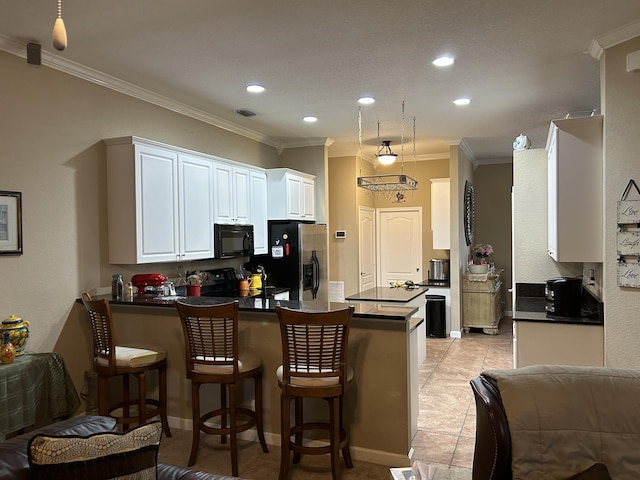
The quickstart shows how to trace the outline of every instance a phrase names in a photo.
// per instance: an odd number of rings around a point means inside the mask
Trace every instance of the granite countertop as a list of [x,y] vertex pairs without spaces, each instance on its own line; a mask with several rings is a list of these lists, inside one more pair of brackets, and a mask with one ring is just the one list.
[[[354,318],[361,318],[382,320],[405,321],[418,310],[417,308],[400,306],[391,306],[363,303],[346,303],[323,301],[275,300],[273,295],[262,296],[258,295],[238,298],[240,311],[260,311],[275,312],[275,305],[298,310],[315,311],[325,311],[341,309],[351,305],[354,305]],[[172,296],[137,295],[130,299],[113,299],[110,295],[94,296],[95,299],[105,298],[112,306],[125,307],[151,307],[172,308],[176,300],[195,305],[213,305],[232,301],[236,298],[201,296],[194,297]],[[76,300],[82,304],[81,299]]]
[[513,313],[513,321],[543,322],[550,323],[585,325],[604,325],[603,304],[585,289],[583,289],[581,312],[581,316],[561,316],[548,314],[545,309],[546,303],[546,299],[544,296],[544,284],[516,284],[516,290],[515,309]]
[[390,302],[405,303],[409,302],[418,296],[426,293],[430,288],[422,286],[417,286],[413,288],[397,287],[399,288],[389,287],[376,287],[362,291],[346,297],[346,300],[355,302],[362,301],[369,301]]

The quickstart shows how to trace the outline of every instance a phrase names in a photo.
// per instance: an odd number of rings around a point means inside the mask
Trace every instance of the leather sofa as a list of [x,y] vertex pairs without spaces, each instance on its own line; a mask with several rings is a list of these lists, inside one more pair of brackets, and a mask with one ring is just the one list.
[[476,436],[472,476],[473,480],[517,480],[530,478],[571,479],[637,478],[640,470],[640,452],[637,448],[640,440],[640,371],[599,367],[584,367],[549,365],[537,365],[510,370],[488,370],[470,381],[476,404]]
[[[115,421],[112,417],[94,416],[77,416],[35,430],[12,438],[0,443],[0,479],[13,480],[27,480],[31,478],[28,459],[27,446],[29,439],[37,434],[52,435],[74,435],[85,436],[97,433],[117,431]],[[157,467],[157,480],[240,480],[235,477],[197,471],[173,465],[159,463]]]

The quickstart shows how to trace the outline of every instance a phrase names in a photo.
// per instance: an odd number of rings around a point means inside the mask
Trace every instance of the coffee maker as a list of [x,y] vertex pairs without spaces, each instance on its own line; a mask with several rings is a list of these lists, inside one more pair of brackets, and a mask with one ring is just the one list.
[[581,306],[582,278],[578,277],[558,277],[546,281],[545,296],[546,294],[546,304],[545,309],[548,314],[559,316],[580,316]]

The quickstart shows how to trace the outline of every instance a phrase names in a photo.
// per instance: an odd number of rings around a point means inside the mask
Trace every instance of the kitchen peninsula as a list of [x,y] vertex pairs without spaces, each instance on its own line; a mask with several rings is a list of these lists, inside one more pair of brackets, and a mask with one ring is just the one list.
[[[411,334],[421,322],[412,318],[417,309],[400,305],[393,306],[364,303],[349,303],[356,307],[350,328],[349,347],[349,362],[355,372],[355,380],[345,396],[346,419],[353,457],[360,460],[394,466],[408,466],[412,438],[415,432],[413,425],[417,425],[417,393],[410,385],[417,382],[417,369],[410,358],[416,355],[410,339]],[[168,412],[171,425],[180,428],[191,429],[190,384],[186,378],[183,335],[179,318],[173,304],[175,297],[157,297],[149,295],[135,295],[131,301],[110,300],[117,343],[140,346],[153,345],[167,350],[168,363]],[[264,366],[263,382],[265,435],[268,443],[279,445],[280,395],[275,373],[282,360],[279,324],[274,309],[276,304],[284,307],[307,310],[333,310],[347,307],[348,303],[324,303],[276,300],[272,297],[251,296],[240,298],[239,339],[241,347],[254,351],[262,357]],[[213,407],[218,400],[217,386],[203,386],[203,409]],[[183,301],[194,304],[212,304],[229,301],[229,298],[205,297],[185,297]],[[247,438],[253,438],[255,431],[249,430]],[[324,415],[323,404],[318,404],[319,411]],[[313,414],[314,405],[304,411]],[[248,384],[241,388],[251,388]]]

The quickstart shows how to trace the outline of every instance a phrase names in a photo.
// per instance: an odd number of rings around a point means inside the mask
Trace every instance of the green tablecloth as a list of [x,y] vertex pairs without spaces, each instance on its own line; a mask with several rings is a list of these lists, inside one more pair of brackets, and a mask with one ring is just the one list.
[[25,353],[10,364],[0,364],[0,440],[4,440],[6,434],[17,431],[25,427],[46,423],[72,415],[80,405],[79,397],[64,363],[63,357],[56,353]]

